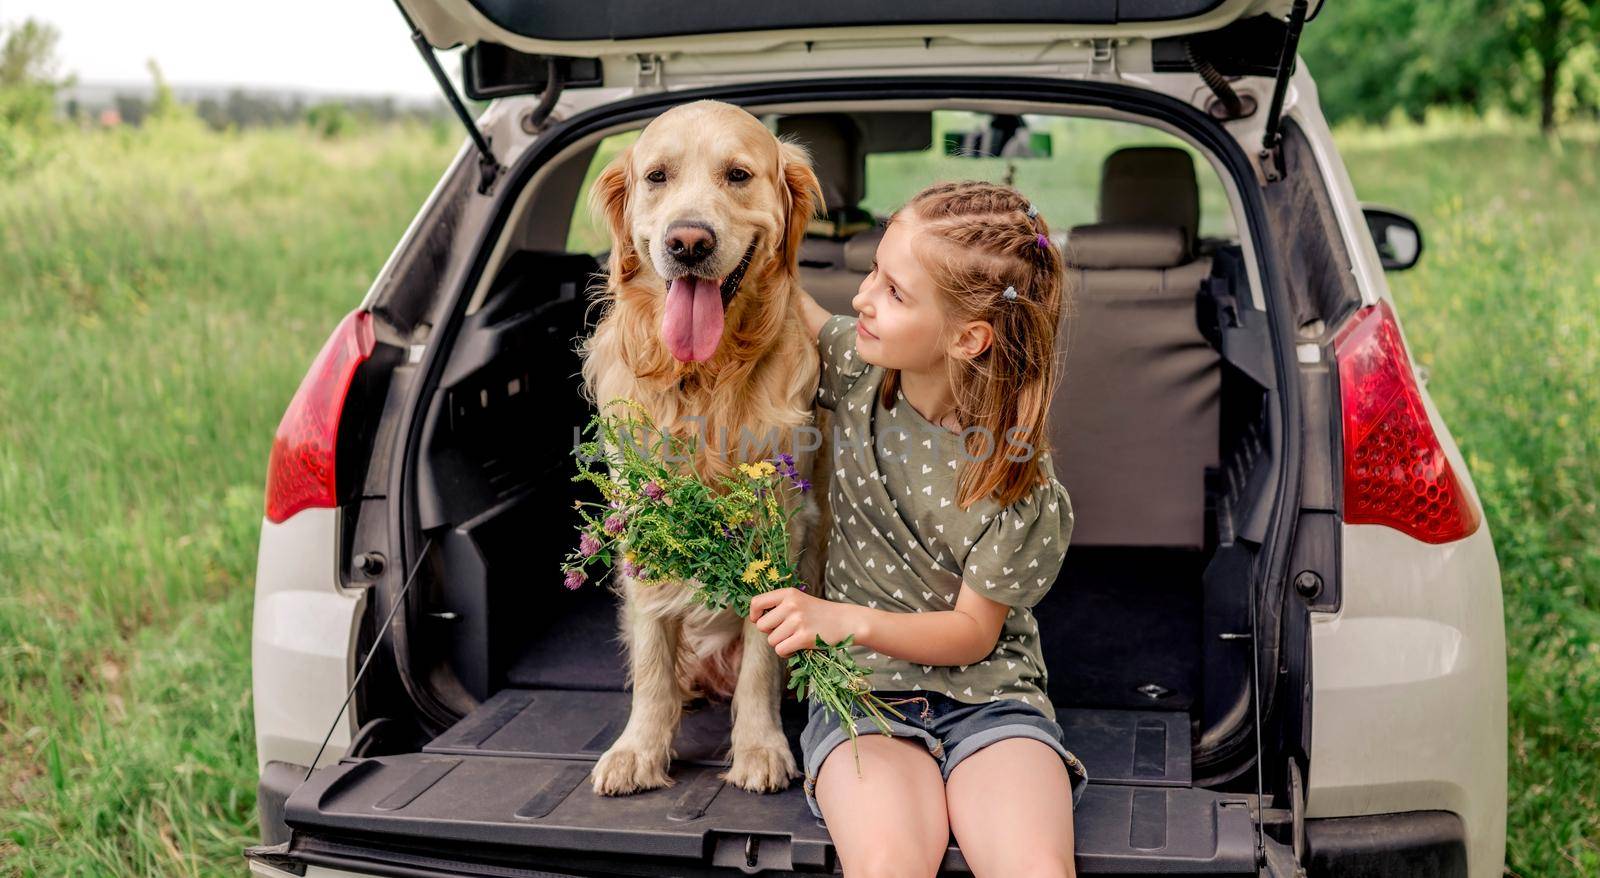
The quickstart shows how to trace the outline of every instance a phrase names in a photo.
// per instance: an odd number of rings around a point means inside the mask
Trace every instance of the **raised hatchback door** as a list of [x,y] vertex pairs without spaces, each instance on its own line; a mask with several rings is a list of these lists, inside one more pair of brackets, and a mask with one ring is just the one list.
[[[1218,30],[1237,20],[1262,15],[1286,18],[1294,0],[1082,0],[1063,2],[1040,0],[991,0],[982,4],[958,0],[931,0],[909,5],[893,0],[817,0],[805,3],[714,2],[668,5],[640,0],[586,0],[582,2],[535,2],[531,0],[397,0],[420,33],[435,47],[495,45],[521,54],[600,59],[627,79],[605,84],[634,84],[639,62],[659,56],[667,62],[712,67],[722,74],[773,70],[771,54],[794,48],[798,57],[861,43],[911,42],[928,52],[935,42],[949,44],[962,58],[976,64],[1035,60],[1050,47],[1108,39],[1151,39]],[[1313,15],[1321,0],[1307,4]]]

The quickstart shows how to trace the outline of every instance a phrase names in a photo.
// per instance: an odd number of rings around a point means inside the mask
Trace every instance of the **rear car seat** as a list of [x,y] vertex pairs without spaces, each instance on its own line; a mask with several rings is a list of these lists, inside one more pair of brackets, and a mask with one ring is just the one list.
[[1211,270],[1211,258],[1197,255],[1199,199],[1192,157],[1180,148],[1140,147],[1115,151],[1103,164],[1098,223],[1071,229],[1065,250],[1074,313],[1064,315],[1065,370],[1052,406],[1051,440],[1059,478],[1073,499],[1075,515],[1074,545],[1202,547],[1205,541],[1205,468],[1219,466],[1220,358],[1198,329],[1195,299]]
[[869,272],[881,231],[871,213],[857,206],[865,194],[866,147],[860,126],[849,114],[841,113],[790,114],[777,119],[777,134],[798,140],[808,147],[828,212],[813,218],[802,245],[800,267],[801,286],[822,305],[835,313],[854,314],[849,301],[854,297],[865,274]]
[[[1195,298],[1211,271],[1210,257],[1196,257],[1199,202],[1193,159],[1181,149],[1137,146],[1112,153],[1103,164],[1098,223],[1072,228],[1067,245],[1069,295],[1075,312],[1064,314],[1061,344],[1066,350],[1065,370],[1052,405],[1051,437],[1058,477],[1073,498],[1075,514],[1073,545],[1203,547],[1205,538],[1205,467],[1219,465],[1220,360],[1197,326]],[[872,264],[883,230],[875,227],[839,241],[808,237],[801,267],[801,286],[832,313],[854,315],[851,301]],[[848,198],[861,178],[826,161],[819,163],[819,175],[836,175],[834,185]],[[842,136],[829,139],[811,129],[818,154],[846,154]]]

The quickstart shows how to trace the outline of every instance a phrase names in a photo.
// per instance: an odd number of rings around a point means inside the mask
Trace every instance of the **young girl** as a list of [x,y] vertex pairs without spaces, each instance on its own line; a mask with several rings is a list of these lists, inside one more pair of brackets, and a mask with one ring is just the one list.
[[[750,617],[782,657],[813,645],[815,635],[832,643],[854,634],[853,652],[874,691],[910,706],[904,721],[888,716],[893,735],[861,734],[857,774],[845,725],[812,700],[802,742],[807,803],[829,828],[847,875],[935,875],[952,834],[977,876],[1074,874],[1072,811],[1088,777],[1056,722],[1032,608],[1051,588],[1064,560],[1074,514],[1046,448],[1048,407],[1057,377],[1055,345],[1063,300],[1063,261],[1034,205],[1010,186],[968,181],[929,186],[890,218],[871,270],[852,303],[859,317],[832,315],[802,292],[807,327],[818,336],[822,364],[818,403],[834,411],[831,504],[834,522],[823,598],[787,587],[754,598]],[[882,731],[857,709],[857,731]]]

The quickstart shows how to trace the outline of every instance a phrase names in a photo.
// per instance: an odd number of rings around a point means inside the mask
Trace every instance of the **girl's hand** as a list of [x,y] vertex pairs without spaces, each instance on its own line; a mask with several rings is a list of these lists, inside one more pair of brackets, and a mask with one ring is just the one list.
[[814,647],[817,635],[832,645],[850,635],[859,633],[859,606],[818,598],[790,586],[762,593],[752,598],[749,620],[761,630],[769,633],[768,641],[780,656],[786,657],[802,649]]

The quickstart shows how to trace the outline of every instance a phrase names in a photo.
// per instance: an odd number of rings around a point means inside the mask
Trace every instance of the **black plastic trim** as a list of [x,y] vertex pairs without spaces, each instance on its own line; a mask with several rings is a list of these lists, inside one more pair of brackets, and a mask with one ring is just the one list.
[[257,794],[257,807],[262,840],[267,846],[287,842],[291,834],[285,819],[285,805],[290,794],[305,781],[308,767],[280,761],[269,761],[261,772]]
[[1432,878],[1466,878],[1468,870],[1464,825],[1459,815],[1444,811],[1420,811],[1355,817],[1312,819],[1306,821],[1309,877],[1338,876],[1342,878],[1387,878],[1391,876],[1428,876]]
[[1194,69],[1184,44],[1189,43],[1196,58],[1210,63],[1219,73],[1229,76],[1276,76],[1287,27],[1285,23],[1267,14],[1236,21],[1218,30],[1181,36],[1156,38],[1151,45],[1152,64],[1154,72],[1188,72]]
[[1337,612],[1341,604],[1342,586],[1342,522],[1338,486],[1342,466],[1337,367],[1331,344],[1319,345],[1319,363],[1301,366],[1302,385],[1305,395],[1307,458],[1304,470],[1308,484],[1303,491],[1299,525],[1290,568],[1299,590],[1298,578],[1304,573],[1314,573],[1320,585],[1312,595],[1301,591],[1300,596],[1310,610],[1321,612]]
[[563,88],[603,86],[603,64],[596,58],[553,56],[524,53],[493,43],[480,43],[467,48],[463,58],[463,88],[468,97],[480,101],[520,94],[541,92],[548,86],[551,60],[555,62],[555,70]]
[[[1238,185],[1267,300],[1275,304],[1267,310],[1270,336],[1279,353],[1273,364],[1278,408],[1269,409],[1269,431],[1279,439],[1269,449],[1274,459],[1267,463],[1279,486],[1261,542],[1270,567],[1259,571],[1255,581],[1265,584],[1259,598],[1264,609],[1258,641],[1266,668],[1275,667],[1281,643],[1281,617],[1288,587],[1286,546],[1293,537],[1298,499],[1302,434],[1298,386],[1292,377],[1293,350],[1292,303],[1284,286],[1284,258],[1273,250],[1267,210],[1254,167],[1240,146],[1219,124],[1191,105],[1147,90],[1110,83],[999,76],[896,76],[744,83],[643,95],[607,104],[555,123],[518,158],[495,193],[494,219],[483,229],[476,254],[456,290],[446,292],[454,299],[426,350],[416,397],[409,400],[412,427],[407,433],[397,493],[402,498],[396,543],[413,552],[417,511],[410,490],[421,433],[422,395],[435,386],[463,320],[464,306],[486,268],[492,249],[482,244],[500,238],[521,189],[533,172],[573,140],[622,122],[650,119],[674,105],[701,99],[715,99],[739,105],[874,99],[989,100],[1029,100],[1115,109],[1135,113],[1185,132],[1219,159]],[[1252,758],[1249,734],[1230,735],[1228,760]],[[1263,692],[1263,721],[1270,723],[1275,704],[1273,689]]]

